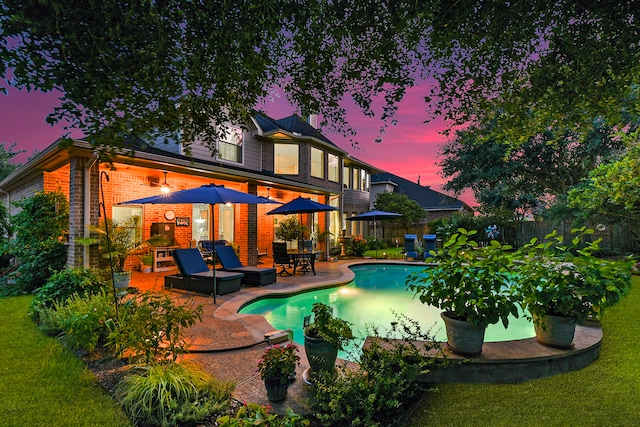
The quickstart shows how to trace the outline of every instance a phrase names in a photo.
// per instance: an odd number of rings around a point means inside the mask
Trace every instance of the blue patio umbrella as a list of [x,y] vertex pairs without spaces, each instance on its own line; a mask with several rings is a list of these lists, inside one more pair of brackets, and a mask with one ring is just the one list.
[[282,205],[267,213],[267,215],[281,214],[284,215],[300,213],[311,213],[337,210],[338,208],[328,205],[323,204],[300,196],[299,197],[289,202]]
[[[221,185],[210,184],[195,188],[189,189],[138,199],[122,202],[123,204],[207,204],[214,205],[222,203],[253,204],[263,204],[270,203],[275,204],[280,203],[264,197],[249,194],[226,188]],[[214,299],[214,304],[216,301],[216,294],[215,265],[213,271]],[[212,223],[213,225],[215,211],[216,210],[212,209]]]
[[[377,241],[377,220],[396,219],[403,216],[402,214],[396,213],[377,210],[374,210],[366,212],[350,217],[345,220],[358,221],[374,221],[374,237]],[[376,245],[376,259],[377,257],[377,243]]]

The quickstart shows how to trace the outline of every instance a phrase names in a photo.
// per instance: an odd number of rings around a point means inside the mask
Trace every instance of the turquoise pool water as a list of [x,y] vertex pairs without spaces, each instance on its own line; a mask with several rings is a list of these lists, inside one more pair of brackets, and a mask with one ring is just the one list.
[[[389,329],[391,322],[396,321],[393,312],[401,313],[418,322],[423,332],[431,330],[431,334],[439,341],[446,341],[446,333],[440,315],[441,310],[435,307],[423,304],[418,300],[413,298],[413,293],[406,290],[406,278],[410,273],[425,271],[425,265],[410,266],[386,264],[351,266],[356,278],[349,284],[341,287],[313,291],[289,297],[274,297],[261,300],[244,307],[239,313],[263,315],[275,329],[292,329],[294,341],[303,344],[303,321],[305,316],[310,315],[313,303],[321,302],[333,307],[334,315],[352,323],[354,334],[360,337],[366,336],[367,325],[376,325],[383,330]],[[500,323],[488,326],[485,336],[485,342],[502,341],[535,337],[532,323],[520,316],[520,318],[510,317],[508,330]],[[349,351],[341,353],[340,357],[349,359]]]

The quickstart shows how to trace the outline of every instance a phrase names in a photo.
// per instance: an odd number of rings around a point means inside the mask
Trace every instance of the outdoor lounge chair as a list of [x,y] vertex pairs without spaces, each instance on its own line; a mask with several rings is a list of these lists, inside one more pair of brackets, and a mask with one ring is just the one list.
[[[208,266],[197,248],[192,248],[188,249],[176,249],[172,251],[172,255],[181,274],[165,276],[165,287],[181,289],[210,295],[214,293],[213,272]],[[216,289],[218,295],[222,295],[241,290],[241,281],[244,276],[243,273],[219,271],[215,271]]]
[[276,282],[276,268],[243,266],[236,254],[232,246],[214,246],[218,260],[221,264],[224,270],[228,272],[239,272],[244,274],[242,281],[243,284],[251,286],[264,286]]
[[277,272],[277,275],[284,276],[290,276],[293,274],[286,269],[293,267],[290,256],[287,251],[286,243],[282,242],[273,242],[272,251],[273,249],[273,266],[275,267],[280,266],[280,271]]

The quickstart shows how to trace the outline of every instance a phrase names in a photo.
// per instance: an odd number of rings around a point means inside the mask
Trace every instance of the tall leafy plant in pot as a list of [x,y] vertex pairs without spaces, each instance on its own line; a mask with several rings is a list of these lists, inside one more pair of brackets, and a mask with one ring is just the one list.
[[480,247],[472,238],[478,231],[459,228],[443,246],[441,250],[431,252],[434,265],[421,273],[412,273],[407,280],[407,286],[423,303],[435,306],[445,311],[441,315],[446,327],[447,335],[447,345],[456,353],[467,355],[475,355],[481,353],[484,340],[484,333],[487,326],[501,321],[506,329],[510,316],[519,317],[518,307],[519,295],[516,290],[512,259],[512,247],[492,240],[487,247]]
[[302,239],[304,235],[304,230],[303,226],[299,223],[298,218],[294,216],[291,216],[281,221],[278,227],[275,231],[275,237],[280,240],[287,242],[287,246],[292,241],[296,241]]
[[123,277],[122,287],[128,286],[128,279],[130,279],[131,271],[126,270],[126,261],[129,256],[142,253],[152,246],[164,246],[168,244],[168,238],[163,235],[153,235],[149,239],[143,240],[140,234],[140,226],[141,218],[138,216],[131,216],[120,220],[113,220],[108,218],[99,225],[90,227],[92,234],[90,238],[82,239],[82,243],[87,244],[97,244],[101,256],[113,270],[117,281],[119,277]]
[[304,328],[304,342],[305,350],[310,366],[312,373],[323,371],[333,372],[338,351],[344,349],[346,344],[354,338],[350,323],[343,319],[334,317],[331,306],[321,303],[313,303],[312,312],[314,316],[313,321]]
[[574,236],[569,244],[555,231],[547,235],[543,241],[533,239],[519,251],[517,268],[521,277],[520,293],[523,307],[533,320],[537,339],[542,343],[553,347],[566,348],[572,346],[576,324],[581,324],[590,318],[598,317],[604,309],[617,303],[629,290],[631,283],[631,260],[608,260],[597,258],[592,254],[598,249],[601,239],[586,243],[587,238],[594,230],[584,227],[571,230]]

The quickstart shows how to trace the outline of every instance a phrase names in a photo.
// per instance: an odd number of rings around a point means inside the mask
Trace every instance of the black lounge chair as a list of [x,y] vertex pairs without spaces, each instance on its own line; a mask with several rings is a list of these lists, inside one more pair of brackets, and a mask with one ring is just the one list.
[[[214,294],[213,270],[210,270],[197,247],[190,249],[176,249],[172,251],[172,254],[180,273],[179,275],[171,275],[165,276],[165,288],[175,288],[210,295]],[[241,290],[242,278],[244,277],[243,273],[219,271],[217,269],[215,276],[217,295],[222,295]]]
[[236,254],[232,246],[214,246],[218,260],[221,264],[224,271],[231,272],[237,272],[245,274],[242,280],[243,284],[251,286],[262,286],[277,282],[276,281],[276,270],[273,268],[263,267],[243,266]]

